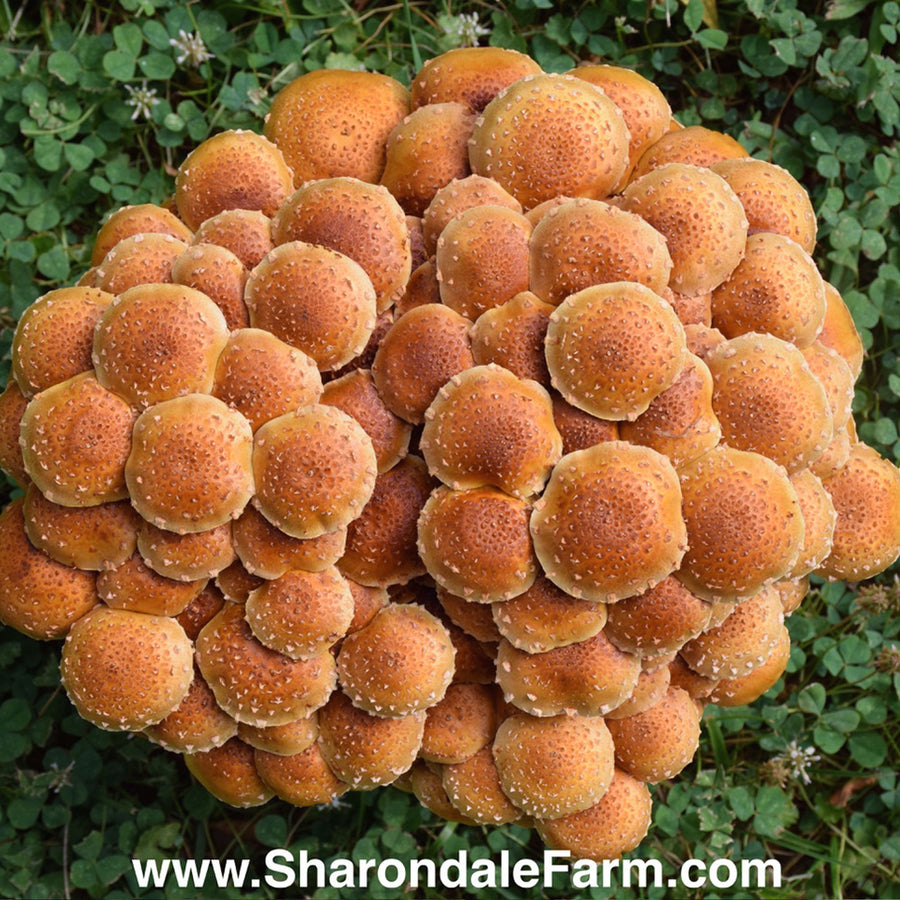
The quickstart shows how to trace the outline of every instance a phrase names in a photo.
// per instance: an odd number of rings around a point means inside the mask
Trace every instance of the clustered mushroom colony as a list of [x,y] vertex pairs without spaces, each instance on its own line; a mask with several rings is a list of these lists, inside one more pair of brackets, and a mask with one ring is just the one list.
[[900,554],[900,472],[856,437],[850,403],[864,352],[844,301],[812,262],[817,222],[807,194],[792,176],[719,132],[679,125],[658,88],[635,72],[600,64],[548,75],[529,57],[507,49],[454,50],[425,63],[409,89],[383,74],[330,70],[301,75],[275,97],[262,134],[234,129],[208,138],[182,161],[171,202],[119,208],[98,231],[91,269],[73,286],[49,291],[25,312],[14,335],[12,375],[0,402],[0,465],[24,490],[0,515],[0,620],[39,640],[62,639],[61,680],[80,715],[103,729],[134,731],[183,757],[194,776],[222,801],[244,808],[278,797],[303,807],[393,783],[448,821],[533,826],[546,845],[592,859],[615,858],[637,846],[649,828],[652,785],[676,776],[696,754],[704,704],[746,704],[776,683],[791,647],[784,621],[806,594],[809,574],[858,581],[882,572]]

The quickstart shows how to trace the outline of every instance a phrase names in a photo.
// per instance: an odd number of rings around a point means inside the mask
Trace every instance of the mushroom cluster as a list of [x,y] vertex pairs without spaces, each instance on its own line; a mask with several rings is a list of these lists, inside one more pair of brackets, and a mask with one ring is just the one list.
[[610,859],[636,848],[649,828],[652,785],[677,776],[697,752],[704,704],[746,704],[775,684],[788,663],[787,617],[806,593],[809,575],[860,581],[882,571],[900,555],[900,471],[857,439],[849,405],[863,350],[844,301],[812,262],[817,223],[806,192],[790,174],[716,131],[679,125],[661,92],[639,74],[593,64],[555,75],[511,49],[456,49],[427,62],[408,88],[383,75],[335,70],[306,73],[276,96],[262,134],[233,129],[210,137],[183,160],[171,201],[117,209],[99,230],[91,268],[75,285],[46,292],[23,315],[14,336],[12,374],[0,401],[0,465],[23,489],[0,516],[0,621],[39,640],[62,640],[61,679],[79,714],[102,729],[134,731],[184,758],[192,774],[222,801],[245,808],[276,797],[301,806],[324,804],[346,792],[396,784],[444,819],[471,824],[519,823],[578,858]]

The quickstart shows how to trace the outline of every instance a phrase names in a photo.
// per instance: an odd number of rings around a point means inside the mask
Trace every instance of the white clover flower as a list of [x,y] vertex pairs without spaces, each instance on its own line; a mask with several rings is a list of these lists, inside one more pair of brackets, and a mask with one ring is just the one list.
[[783,763],[791,776],[800,779],[806,784],[811,784],[811,779],[807,767],[813,763],[820,761],[821,757],[812,747],[800,747],[795,739],[789,743],[785,751],[773,759]]
[[146,80],[139,86],[125,85],[125,89],[130,96],[124,101],[127,106],[133,107],[132,120],[136,120],[141,116],[149,120],[152,115],[152,108],[160,102],[155,88],[148,88]]
[[480,24],[477,12],[439,16],[439,21],[446,35],[456,38],[459,46],[464,47],[472,47],[477,46],[479,38],[490,34],[490,29]]
[[178,37],[170,39],[169,44],[180,52],[175,61],[180,65],[186,63],[190,66],[197,68],[205,61],[215,58],[213,53],[209,52],[202,37],[196,32],[187,33],[180,28]]

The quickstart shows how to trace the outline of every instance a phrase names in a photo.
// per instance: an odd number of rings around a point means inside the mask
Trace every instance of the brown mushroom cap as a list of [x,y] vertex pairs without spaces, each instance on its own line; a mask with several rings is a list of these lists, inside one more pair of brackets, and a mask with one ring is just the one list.
[[808,575],[822,564],[831,551],[837,515],[832,499],[824,487],[821,480],[806,468],[793,475],[790,480],[796,492],[804,522],[804,538],[802,548],[796,563],[786,575],[786,579],[798,579]]
[[265,579],[247,571],[242,562],[238,559],[216,576],[215,583],[216,588],[221,592],[225,599],[234,603],[244,604],[250,592],[261,585]]
[[212,388],[216,362],[228,339],[228,328],[223,314],[213,301],[199,291],[182,285],[141,284],[121,293],[102,315],[94,334],[93,359],[97,377],[103,386],[120,395],[133,405],[143,407],[174,397],[194,392],[209,392]]
[[229,250],[240,259],[244,266],[249,270],[256,266],[273,248],[271,233],[271,219],[259,210],[239,209],[227,209],[201,222],[194,235],[193,243],[197,245],[204,244],[214,244]]
[[420,446],[430,472],[450,487],[459,490],[491,485],[517,497],[528,498],[541,490],[562,453],[562,441],[554,422],[550,398],[546,390],[535,382],[521,380],[501,366],[490,364],[470,368],[455,376],[442,387],[426,411]]
[[555,306],[568,296],[592,285],[624,281],[640,283],[658,294],[668,285],[673,263],[664,236],[639,216],[601,201],[581,198],[557,206],[545,214],[535,227],[530,244],[530,289],[543,300]]
[[[802,547],[804,528],[801,509],[794,489],[784,469],[762,455],[719,445],[707,454],[683,466],[679,471],[683,501],[683,515],[687,528],[688,548],[677,576],[693,594],[708,600],[733,600],[750,597],[767,585],[783,577],[794,564]],[[734,549],[742,548],[739,556]]]
[[490,744],[494,737],[498,723],[497,696],[493,686],[469,683],[454,683],[449,685],[443,698],[427,710],[425,728],[420,754],[421,758],[431,762],[446,764],[462,762]]
[[23,488],[30,480],[24,464],[22,449],[19,442],[21,420],[29,401],[23,394],[15,380],[10,378],[4,390],[0,395],[0,469]]
[[470,825],[478,824],[458,811],[450,801],[443,785],[441,771],[443,767],[439,765],[426,763],[417,759],[410,769],[393,782],[394,787],[412,793],[423,806],[444,821],[457,822]]
[[390,132],[409,113],[409,93],[406,87],[393,78],[381,74],[335,69],[324,69],[302,74],[279,91],[273,101],[265,122],[264,134],[281,148],[294,173],[297,188],[306,181],[340,176],[350,176],[374,183],[380,179],[385,163],[385,143]]
[[514,805],[526,813],[540,819],[557,818],[586,809],[601,798],[608,788],[613,776],[613,744],[609,730],[602,718],[577,715],[561,715],[545,718],[538,718],[520,713],[505,719],[499,727],[492,748],[502,790]]
[[21,315],[13,336],[11,374],[24,396],[28,398],[47,388],[93,368],[91,356],[94,328],[104,310],[115,299],[113,295],[97,288],[76,286],[53,290],[36,299]]
[[196,229],[207,219],[225,210],[232,209],[258,210],[271,217],[294,188],[293,173],[280,148],[266,137],[250,131],[237,129],[225,131],[208,138],[192,150],[180,165],[176,178],[175,197],[179,215],[189,228]]
[[494,178],[528,209],[559,194],[601,199],[613,193],[628,166],[629,132],[619,108],[597,87],[573,76],[542,73],[521,78],[500,92],[484,109],[475,126],[469,148],[470,164],[474,173]]
[[785,670],[790,657],[791,640],[787,628],[782,624],[776,643],[771,649],[764,663],[746,674],[732,678],[723,678],[714,686],[709,696],[709,701],[725,708],[748,704],[756,700],[774,686]]
[[391,783],[412,767],[421,746],[426,717],[424,712],[415,712],[408,715],[393,717],[373,715],[354,705],[342,691],[335,691],[326,705],[319,711],[320,749],[328,766],[335,775],[354,789],[365,790]]
[[193,776],[208,791],[224,803],[239,808],[248,808],[262,805],[274,796],[273,792],[260,778],[256,767],[254,749],[236,737],[221,746],[204,752],[184,754],[185,765]]
[[152,203],[142,203],[119,208],[111,214],[97,232],[91,254],[91,266],[98,266],[110,250],[123,239],[137,234],[156,233],[168,234],[186,243],[190,242],[193,236],[191,230],[170,210]]
[[845,359],[836,351],[817,340],[803,349],[803,355],[813,374],[825,389],[831,411],[834,431],[838,432],[846,427],[852,413],[852,403],[854,395],[854,378],[851,370]]
[[309,659],[330,648],[346,633],[353,617],[354,603],[349,586],[335,567],[331,566],[319,572],[307,572],[295,569],[265,583],[250,593],[245,605],[245,616],[256,638],[266,646],[294,659]]
[[897,467],[865,444],[857,443],[851,449],[847,462],[834,473],[823,480],[823,486],[831,497],[837,515],[831,552],[815,573],[825,578],[857,581],[872,577],[890,566],[900,553],[900,472]]
[[32,544],[59,563],[89,571],[98,571],[120,565],[134,553],[140,519],[126,500],[86,507],[66,507],[48,501],[32,482],[26,490],[24,500],[25,529]]
[[77,621],[70,629],[63,647],[60,667],[62,684],[79,714],[101,729],[137,731],[160,721],[178,707],[187,694],[193,677],[193,644],[176,621],[168,617],[97,606]]
[[466,819],[482,825],[501,825],[521,821],[524,817],[523,812],[515,806],[503,792],[491,747],[485,746],[464,760],[442,766],[441,773],[442,784],[450,802]]
[[341,688],[354,705],[375,716],[400,717],[422,712],[441,700],[453,677],[455,652],[446,628],[438,619],[418,604],[391,604],[378,612],[367,625],[347,636],[341,645],[337,661]]
[[110,250],[97,267],[93,281],[96,287],[108,293],[118,295],[135,286],[170,282],[174,261],[189,247],[187,243],[168,234],[151,233],[134,235],[123,239]]
[[619,426],[618,422],[601,419],[567,402],[555,391],[551,391],[554,421],[563,440],[563,453],[567,454],[577,450],[582,450],[601,442],[619,440]]
[[191,640],[195,641],[201,630],[225,605],[225,597],[216,585],[209,582],[206,587],[196,596],[180,614],[175,617]]
[[826,282],[825,287],[826,311],[822,327],[818,337],[818,342],[834,350],[844,358],[850,368],[854,381],[859,378],[865,353],[860,336],[850,312],[841,295],[834,286]]
[[145,565],[160,575],[179,581],[188,581],[213,578],[235,560],[236,556],[232,541],[231,521],[205,531],[183,534],[159,528],[144,519],[140,524],[137,536],[137,548]]
[[645,411],[653,399],[675,383],[687,359],[684,329],[670,305],[645,286],[630,282],[615,282],[586,288],[566,298],[551,315],[545,345],[546,358],[553,385],[567,402],[601,418],[614,420],[633,419]]
[[404,211],[385,187],[367,183],[355,178],[330,178],[307,183],[292,194],[271,221],[273,240],[276,245],[297,241],[301,241],[339,252],[358,263],[369,277],[376,294],[377,311],[382,312],[402,295],[412,269],[412,259],[409,232]]
[[748,230],[748,222],[739,198],[724,179],[709,169],[680,163],[668,163],[631,182],[622,194],[624,208],[639,215],[664,236],[673,264],[669,285],[675,291],[692,296],[711,290],[727,278],[743,257]]
[[[677,655],[673,653],[652,658],[641,658],[642,667],[637,682],[628,699],[611,711],[606,714],[606,719],[619,719],[629,717],[650,708],[662,700],[669,688],[671,680],[668,663]],[[661,660],[657,666],[656,660]]]
[[336,777],[329,768],[318,744],[314,742],[306,748],[291,755],[277,754],[258,748],[254,754],[257,770],[261,779],[279,798],[295,806],[304,807],[331,803],[349,790],[350,786]]
[[802,247],[791,239],[775,233],[764,232],[748,235],[744,257],[728,277],[712,293],[712,324],[729,339],[748,332],[759,332],[771,334],[790,342],[801,348],[809,346],[815,339],[823,324],[826,308],[824,281],[814,261]]
[[462,212],[449,222],[438,238],[435,256],[440,295],[443,303],[473,321],[485,311],[500,305],[529,287],[529,241],[533,227],[524,215],[505,206],[495,205],[480,205]]
[[97,594],[111,608],[136,611],[150,615],[175,617],[181,613],[206,585],[206,578],[190,581],[178,581],[160,575],[145,565],[139,554],[135,554],[118,566],[100,572],[97,579]]
[[251,466],[253,435],[247,420],[220,400],[205,394],[189,394],[156,404],[145,410],[135,421],[131,453],[125,467],[125,477],[134,507],[145,519],[158,527],[181,534],[207,531],[237,517],[253,494],[254,482]]
[[98,604],[95,573],[76,569],[56,561],[33,545],[28,538],[23,510],[24,500],[20,497],[13,500],[0,514],[0,622],[36,640],[51,640],[65,637],[71,625]]
[[421,216],[437,191],[454,179],[469,175],[468,141],[475,123],[475,114],[466,105],[454,102],[432,104],[416,109],[392,130],[386,141],[386,164],[380,180],[381,184],[388,188],[407,214]]
[[242,261],[229,249],[210,243],[202,243],[188,248],[174,260],[171,272],[171,282],[193,288],[207,295],[222,310],[228,330],[248,327],[249,315],[243,297],[248,273]]
[[710,329],[712,318],[711,306],[712,302],[712,291],[705,292],[694,296],[689,296],[676,292],[667,286],[660,294],[671,305],[682,324],[686,325],[700,325]]
[[242,723],[238,723],[238,736],[245,742],[257,749],[281,756],[290,756],[301,753],[315,743],[318,737],[318,723],[317,712],[285,724],[261,727]]
[[388,311],[394,321],[409,310],[421,305],[441,303],[440,290],[435,259],[433,255],[412,271],[403,295],[395,301],[394,306]]
[[359,630],[367,625],[378,612],[386,606],[390,601],[387,589],[379,587],[370,587],[358,584],[350,578],[346,578],[349,587],[354,600],[354,615],[348,630],[348,634]]
[[197,662],[204,678],[214,692],[218,704],[237,721],[257,726],[281,725],[308,715],[325,704],[336,684],[336,669],[331,652],[327,649],[307,660],[294,660],[263,645],[254,636],[244,616],[244,606],[237,604],[227,604],[220,612],[204,626],[196,641]]
[[358,515],[371,496],[377,475],[377,463],[370,439],[355,419],[335,407],[313,404],[271,420],[256,430],[253,452],[253,470],[256,486],[255,507],[275,526],[293,537],[312,538],[346,527]]
[[653,707],[630,717],[616,720],[610,719],[607,724],[614,744],[616,765],[641,781],[656,784],[674,777],[688,765],[698,749],[700,732],[699,712],[693,698],[682,688],[670,687],[664,698]]
[[509,599],[522,593],[533,584],[538,568],[529,531],[530,504],[490,486],[460,491],[441,486],[434,490],[422,510],[418,524],[419,553],[429,573],[440,587],[467,600],[486,603]]
[[124,499],[128,496],[125,474],[126,463],[130,451],[135,412],[121,397],[103,387],[93,374],[86,372],[46,389],[30,400],[21,418],[20,444],[26,472],[49,501],[66,506],[91,506]]
[[603,716],[629,699],[637,683],[641,670],[640,657],[616,648],[601,630],[591,638],[538,653],[526,653],[505,640],[500,641],[497,657],[497,681],[504,693],[505,701],[534,716],[553,716],[565,713],[587,716]]
[[700,675],[690,668],[680,655],[676,655],[668,664],[670,679],[670,686],[681,688],[687,692],[695,701],[706,702],[709,695],[717,683],[717,679],[710,679]]
[[436,593],[441,609],[452,624],[479,642],[484,643],[495,643],[499,641],[501,635],[494,621],[492,612],[496,604],[484,604],[468,600],[438,587]]
[[703,167],[709,167],[724,159],[746,158],[750,155],[740,142],[728,135],[716,130],[697,125],[693,125],[675,130],[668,130],[654,142],[645,146],[644,150],[636,162],[631,178],[634,180],[663,165],[676,162]]
[[536,502],[530,522],[535,551],[548,578],[573,596],[595,601],[611,602],[642,593],[678,568],[686,547],[685,525],[681,513],[681,493],[675,471],[668,459],[652,449],[617,441],[604,443],[565,455],[556,466],[541,499]]
[[778,591],[785,617],[786,618],[798,609],[810,590],[810,580],[807,575],[799,578],[789,579],[784,579],[774,583],[772,587]]

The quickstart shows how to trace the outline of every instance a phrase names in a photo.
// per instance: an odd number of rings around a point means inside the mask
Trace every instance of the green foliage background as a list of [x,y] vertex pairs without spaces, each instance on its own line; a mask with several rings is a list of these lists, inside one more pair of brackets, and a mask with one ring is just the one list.
[[[821,220],[816,259],[826,278],[842,290],[869,354],[853,405],[861,437],[896,462],[900,454],[897,424],[900,399],[900,67],[897,62],[900,3],[874,0],[636,0],[557,4],[544,0],[451,3],[319,0],[256,0],[248,3],[141,0],[10,4],[0,0],[0,379],[6,380],[12,331],[19,315],[41,292],[73,281],[87,268],[93,237],[105,214],[123,204],[162,200],[171,192],[174,171],[187,152],[210,133],[234,126],[258,130],[274,92],[302,72],[322,67],[366,67],[408,81],[425,58],[472,40],[528,51],[547,71],[564,71],[583,59],[634,67],[661,86],[681,121],[727,131],[755,154],[786,167],[808,187]],[[701,752],[679,780],[656,789],[654,829],[638,854],[663,860],[670,874],[687,858],[778,858],[786,883],[752,895],[775,898],[900,897],[900,590],[891,571],[872,586],[817,585],[789,624],[794,646],[787,674],[766,696],[747,708],[707,710]],[[12,898],[253,897],[288,896],[272,889],[139,889],[131,873],[130,857],[245,858],[258,865],[269,848],[304,849],[321,858],[447,857],[465,849],[475,856],[535,857],[541,846],[522,828],[474,829],[444,824],[394,788],[349,796],[333,808],[301,810],[274,803],[244,813],[221,805],[193,783],[178,759],[136,737],[99,732],[76,717],[58,683],[58,650],[2,630],[0,643],[0,896]],[[579,897],[740,897],[739,889],[616,888],[580,892]],[[179,33],[199,33],[213,57],[194,66],[179,60]],[[378,889],[316,892],[315,898],[416,896]],[[446,890],[444,897],[516,897],[517,892]],[[565,879],[528,897],[573,896]],[[132,98],[141,87],[151,93],[144,114]],[[818,757],[791,763],[792,746]]]

